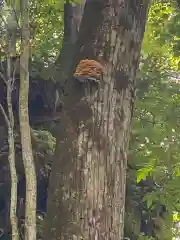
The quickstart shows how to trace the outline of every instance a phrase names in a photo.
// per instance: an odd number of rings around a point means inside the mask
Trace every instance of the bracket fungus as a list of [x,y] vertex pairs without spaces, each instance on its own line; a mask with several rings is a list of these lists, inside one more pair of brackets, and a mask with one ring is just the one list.
[[81,60],[77,66],[75,73],[73,74],[74,78],[75,78],[82,83],[86,83],[90,81],[97,83],[100,83],[103,77],[103,66],[98,62],[94,60],[84,59],[86,60]]

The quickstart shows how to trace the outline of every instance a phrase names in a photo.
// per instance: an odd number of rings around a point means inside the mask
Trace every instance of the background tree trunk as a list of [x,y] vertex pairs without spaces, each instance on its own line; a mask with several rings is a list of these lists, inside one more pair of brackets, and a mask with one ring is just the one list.
[[5,119],[8,127],[8,135],[9,153],[8,160],[9,160],[11,179],[11,199],[10,212],[10,216],[12,231],[12,240],[19,240],[19,232],[18,228],[16,211],[17,207],[17,188],[18,180],[16,168],[15,163],[15,148],[14,129],[14,118],[12,104],[12,96],[13,84],[13,80],[11,77],[11,70],[12,72],[11,65],[10,55],[8,52],[7,69],[8,76],[7,83],[7,95],[8,113],[9,119]]
[[16,211],[17,207],[17,188],[18,180],[16,168],[15,163],[15,149],[14,128],[14,119],[12,103],[12,98],[13,84],[15,80],[12,71],[11,57],[15,55],[16,53],[16,27],[11,29],[12,21],[16,21],[15,17],[15,13],[13,11],[13,15],[11,20],[9,17],[7,24],[6,33],[7,47],[6,51],[7,57],[6,75],[5,71],[2,77],[6,85],[7,107],[7,114],[6,112],[2,105],[0,103],[0,108],[5,119],[5,122],[7,126],[8,132],[8,144],[9,150],[8,157],[9,165],[11,180],[11,184],[10,205],[10,211],[7,211],[8,216],[8,220],[10,219],[12,236],[12,240],[19,240],[19,233],[18,228]]
[[37,186],[36,179],[35,164],[34,164],[32,148],[30,130],[29,122],[28,105],[29,81],[29,71],[28,67],[29,59],[29,0],[22,0],[21,3],[22,28],[21,56],[20,57],[20,78],[19,101],[19,116],[20,128],[22,151],[22,157],[24,166],[26,181],[26,197],[25,220],[25,240],[35,240],[36,238],[36,184]]
[[63,41],[62,48],[59,55],[56,60],[56,65],[59,65],[61,70],[60,69],[60,73],[58,73],[58,81],[59,79],[62,83],[62,80],[66,81],[69,74],[69,70],[72,63],[73,57],[76,49],[76,45],[78,37],[79,30],[84,9],[84,3],[78,4],[74,6],[67,1],[64,5],[64,37]]
[[104,66],[104,77],[102,82],[98,85],[92,85],[92,83],[82,84],[73,78],[69,79],[66,87],[68,94],[64,102],[64,110],[60,124],[57,129],[58,134],[55,158],[53,162],[49,188],[48,205],[48,214],[45,225],[45,230],[44,239],[106,239],[123,240],[124,216],[126,171],[131,119],[132,115],[134,96],[134,81],[139,62],[140,51],[146,22],[148,6],[149,1],[140,0],[132,1],[124,1],[120,0],[116,1],[93,1],[89,0],[86,4],[79,34],[79,38],[77,44],[77,52],[74,59],[74,66],[82,59],[88,58],[100,61]]
[[[0,103],[0,108],[5,120],[8,130],[8,139],[9,151],[8,156],[9,166],[11,178],[11,184],[10,205],[10,211],[7,211],[8,217],[8,221],[10,217],[10,220],[12,232],[12,240],[19,240],[19,234],[17,220],[16,212],[17,204],[17,185],[18,181],[15,163],[15,150],[14,129],[14,119],[12,105],[12,100],[11,96],[12,92],[12,87],[11,70],[10,55],[8,52],[7,69],[7,73],[8,79],[6,80],[7,90],[7,99],[8,111],[8,115],[6,115],[6,113],[2,105]],[[9,215],[10,212],[10,216]]]

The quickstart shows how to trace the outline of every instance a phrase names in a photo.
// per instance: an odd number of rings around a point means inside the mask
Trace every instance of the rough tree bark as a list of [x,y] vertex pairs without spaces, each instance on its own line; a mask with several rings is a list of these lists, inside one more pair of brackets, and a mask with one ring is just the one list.
[[15,163],[15,148],[14,129],[14,118],[12,104],[12,97],[13,83],[14,79],[11,76],[11,70],[12,72],[11,65],[11,60],[10,58],[11,54],[11,50],[10,48],[8,52],[7,65],[7,77],[8,77],[6,85],[7,85],[7,95],[8,115],[9,119],[5,119],[8,127],[8,135],[9,153],[8,158],[10,167],[11,181],[11,199],[10,212],[10,216],[12,231],[12,240],[19,240],[19,232],[18,228],[16,211],[17,207],[17,188],[18,180]]
[[[19,240],[19,234],[17,220],[16,212],[17,206],[17,188],[18,180],[15,163],[15,149],[14,128],[14,119],[12,101],[12,95],[14,79],[14,74],[12,74],[12,69],[11,56],[14,56],[16,53],[16,25],[14,12],[13,11],[12,18],[12,19],[8,18],[6,28],[6,32],[7,48],[6,50],[7,60],[6,75],[5,73],[1,76],[4,81],[6,85],[7,107],[7,115],[5,110],[1,104],[0,103],[0,108],[4,116],[5,120],[8,130],[8,136],[9,152],[8,157],[11,179],[11,184],[10,205],[10,218],[12,233],[12,240]],[[14,21],[14,23],[11,22]]]
[[[9,151],[8,158],[10,171],[11,179],[11,185],[10,204],[10,218],[12,233],[12,240],[19,240],[19,234],[17,220],[16,212],[17,204],[17,186],[18,180],[15,163],[15,150],[14,129],[14,120],[12,104],[12,98],[13,80],[11,76],[11,63],[10,56],[11,50],[8,45],[7,62],[7,80],[5,76],[2,76],[7,87],[7,96],[8,116],[5,111],[5,110],[1,104],[0,103],[0,108],[5,120],[8,130],[8,137]],[[7,42],[9,42],[8,40],[7,38]],[[7,44],[10,45],[11,47],[11,44]]]
[[48,201],[48,214],[45,225],[45,230],[44,239],[68,239],[106,239],[123,240],[124,218],[125,192],[126,177],[127,155],[134,98],[134,84],[136,72],[139,62],[140,51],[146,22],[149,0],[98,0],[100,1],[89,0],[86,4],[79,34],[76,54],[73,61],[74,65],[72,68],[82,59],[87,58],[97,60],[104,65],[104,74],[103,81],[98,85],[92,85],[91,83],[81,84],[73,78],[69,78],[66,87],[66,91],[68,94],[64,100],[64,111],[62,115],[60,125],[57,126],[57,143],[50,181]]
[[19,118],[21,139],[22,151],[22,157],[24,166],[26,181],[26,196],[25,219],[25,240],[36,240],[36,187],[37,189],[35,166],[33,156],[31,140],[29,121],[28,108],[28,103],[29,81],[29,71],[28,67],[29,59],[29,0],[21,0],[21,6],[22,28],[21,45],[20,68],[20,78],[19,101]]

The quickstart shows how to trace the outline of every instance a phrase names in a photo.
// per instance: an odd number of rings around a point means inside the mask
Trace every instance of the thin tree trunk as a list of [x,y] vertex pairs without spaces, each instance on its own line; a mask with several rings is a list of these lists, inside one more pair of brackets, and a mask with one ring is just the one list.
[[12,240],[18,240],[19,238],[19,234],[18,229],[16,212],[17,204],[17,185],[18,181],[15,163],[15,150],[14,131],[14,118],[12,104],[12,88],[13,90],[11,75],[11,61],[9,57],[8,56],[7,68],[8,66],[8,71],[7,94],[8,114],[9,118],[8,131],[9,154],[8,158],[10,167],[11,179],[11,201],[10,212],[10,216],[12,231]]
[[[16,212],[17,204],[17,184],[18,180],[17,175],[15,164],[15,153],[14,130],[14,118],[13,114],[11,97],[12,89],[9,77],[8,79],[7,86],[7,96],[8,112],[8,116],[6,114],[1,104],[0,107],[0,108],[4,116],[8,129],[8,138],[9,150],[8,159],[10,168],[11,182],[11,191],[10,210],[10,219],[12,230],[12,240],[18,240],[19,238],[19,233],[18,229]],[[9,64],[10,63],[6,64],[9,65]]]
[[[10,114],[10,112],[12,109],[12,105],[10,100],[11,98],[12,97],[8,96],[8,112],[10,115],[9,120],[1,104],[0,105],[1,112],[3,113],[8,129],[8,137],[9,151],[8,158],[10,170],[11,180],[11,191],[10,210],[10,219],[12,231],[12,240],[19,240],[19,234],[17,220],[16,212],[17,204],[17,184],[18,180],[17,175],[15,163],[15,156],[14,139],[14,135],[12,117],[12,111]],[[8,95],[11,94],[11,88],[7,87],[7,92],[9,92]],[[8,218],[9,220],[9,215]]]
[[21,0],[21,5],[22,27],[22,40],[21,45],[20,68],[20,79],[19,102],[19,115],[20,129],[22,149],[22,155],[25,172],[26,182],[26,196],[25,219],[25,240],[36,240],[36,191],[37,185],[35,167],[33,156],[31,140],[29,121],[28,110],[28,103],[29,81],[29,70],[28,68],[29,56],[29,0]]
[[126,174],[127,160],[127,153],[129,144],[130,128],[133,109],[134,95],[134,84],[136,72],[139,62],[140,51],[146,22],[149,1],[139,0],[130,1],[114,0],[108,0],[98,1],[90,0],[86,3],[77,45],[77,52],[74,60],[74,64],[78,64],[79,60],[88,58],[100,61],[104,66],[104,76],[99,86],[91,83],[82,84],[73,78],[68,78],[67,89],[68,95],[64,102],[64,112],[61,119],[60,125],[57,129],[58,135],[55,156],[53,161],[50,182],[48,200],[48,209],[45,229],[44,240],[50,240],[59,239],[63,240],[76,239],[97,240],[102,239],[123,240]]
[[9,8],[10,8],[10,12],[8,18],[7,25],[7,29],[10,35],[9,41],[9,48],[10,57],[15,57],[16,55],[16,42],[17,38],[16,37],[17,33],[18,21],[19,17],[19,13],[18,9],[19,3],[14,1],[10,1],[8,4]]
[[13,79],[12,76],[11,56],[15,55],[16,49],[15,45],[16,47],[15,33],[16,35],[15,29],[10,30],[8,27],[9,22],[8,21],[7,28],[7,59],[7,80],[4,75],[3,77],[5,84],[6,82],[7,96],[7,107],[8,114],[7,116],[2,106],[1,104],[0,106],[1,110],[4,116],[6,124],[7,124],[8,132],[8,137],[9,151],[8,158],[10,170],[11,180],[11,190],[10,211],[10,219],[12,231],[12,239],[14,240],[18,240],[19,238],[18,226],[17,221],[16,211],[17,205],[17,185],[18,181],[15,163],[15,150],[14,129],[14,118],[12,104]]

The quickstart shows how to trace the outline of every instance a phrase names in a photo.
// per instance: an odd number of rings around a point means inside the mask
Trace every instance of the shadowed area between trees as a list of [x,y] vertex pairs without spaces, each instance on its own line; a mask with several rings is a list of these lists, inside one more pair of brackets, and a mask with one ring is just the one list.
[[[57,118],[58,120],[62,108],[62,104],[60,99],[63,92],[62,86],[58,83],[56,83],[51,80],[45,80],[39,77],[34,78],[30,75],[29,98],[29,118],[31,127],[38,129],[31,131],[34,159],[36,167],[37,183],[37,225],[40,221],[40,226],[46,210],[47,190],[51,163],[55,145],[55,139],[50,132],[54,129],[50,127]],[[0,239],[11,239],[10,235],[11,231],[9,215],[10,203],[10,192],[11,182],[9,170],[9,164],[7,160],[9,151],[7,135],[7,129],[3,114],[0,111]],[[19,130],[18,112],[19,90],[19,73],[16,73],[12,94],[12,102],[15,121],[15,141],[16,161],[16,165],[18,177],[18,199],[17,212],[19,223],[20,234],[23,236],[24,213],[25,201],[25,179],[24,170],[21,153],[21,148]],[[7,90],[6,85],[2,78],[0,78],[0,102],[7,114]],[[41,227],[38,227],[38,236],[41,237]],[[2,68],[0,68],[1,73],[5,76]]]

